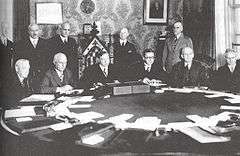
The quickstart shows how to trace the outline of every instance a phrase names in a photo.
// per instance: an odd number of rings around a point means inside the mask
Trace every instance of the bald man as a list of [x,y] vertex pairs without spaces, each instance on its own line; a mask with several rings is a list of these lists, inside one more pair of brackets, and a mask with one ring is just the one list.
[[38,88],[39,86],[40,80],[42,79],[43,75],[46,71],[48,67],[47,64],[47,55],[48,53],[47,44],[46,40],[40,37],[41,31],[41,30],[37,24],[30,24],[28,28],[28,30],[29,36],[25,39],[23,39],[17,42],[16,45],[16,59],[25,59],[29,60],[31,66],[31,70],[30,73],[35,80],[36,80],[34,88]]
[[34,92],[32,85],[32,81],[29,76],[30,66],[30,64],[28,60],[24,59],[20,59],[16,61],[15,66],[15,72],[11,73],[8,75],[8,79],[4,81],[3,94],[7,104],[11,105],[15,105],[20,100],[23,98],[28,96]]
[[132,65],[142,61],[142,58],[140,54],[138,53],[137,52],[134,44],[128,41],[129,32],[127,28],[122,28],[120,32],[120,38],[117,42],[113,43],[114,55],[114,65],[115,63],[119,70],[119,72],[118,70],[119,76],[117,77],[123,77],[121,78],[123,81],[127,80],[128,74],[128,70],[130,67]]
[[163,52],[162,61],[162,65],[165,70],[169,73],[171,72],[173,65],[182,60],[180,58],[180,53],[183,47],[189,47],[193,49],[193,44],[191,38],[183,34],[183,26],[181,22],[179,21],[178,21],[174,23],[173,27],[173,31],[174,35],[171,37],[166,39]]
[[54,67],[49,69],[46,73],[44,77],[40,87],[41,89],[41,93],[65,93],[68,91],[72,90],[74,85],[74,81],[73,78],[72,73],[69,69],[65,68],[67,67],[67,58],[65,54],[61,53],[58,53],[54,55],[53,61]]
[[50,53],[49,61],[51,62],[52,58],[53,58],[54,54],[59,53],[63,53],[67,56],[68,60],[68,67],[73,73],[74,79],[77,79],[78,77],[78,64],[77,45],[76,40],[70,37],[69,37],[71,29],[70,23],[66,22],[59,26],[60,34],[58,34],[55,36],[49,39],[49,43]]
[[182,61],[179,62],[174,65],[170,76],[172,80],[171,81],[170,85],[173,87],[177,87],[194,86],[198,87],[199,86],[208,86],[209,84],[208,79],[208,75],[206,70],[204,66],[199,61],[193,60],[194,56],[194,52],[192,48],[190,47],[184,47],[182,50],[181,55]]

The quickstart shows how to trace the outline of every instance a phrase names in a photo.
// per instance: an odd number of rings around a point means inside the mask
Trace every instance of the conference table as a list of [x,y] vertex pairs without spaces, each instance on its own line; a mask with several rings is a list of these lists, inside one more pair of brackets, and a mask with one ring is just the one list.
[[[76,113],[95,112],[105,115],[104,116],[93,120],[95,121],[82,124],[77,124],[70,128],[64,130],[56,131],[50,128],[43,129],[26,133],[20,133],[23,131],[17,131],[16,127],[21,130],[21,125],[25,122],[17,122],[15,118],[5,118],[4,112],[2,115],[1,123],[6,130],[14,134],[19,138],[31,143],[34,141],[40,142],[41,146],[37,147],[39,151],[42,151],[42,146],[50,151],[58,151],[56,155],[67,155],[66,151],[72,155],[77,155],[80,153],[87,155],[91,155],[92,153],[102,155],[135,155],[139,154],[146,155],[170,155],[174,154],[179,155],[193,155],[226,154],[230,155],[235,154],[240,154],[240,134],[237,130],[223,135],[231,138],[231,140],[226,142],[210,143],[201,143],[193,139],[180,131],[163,128],[165,126],[159,128],[154,131],[135,128],[128,128],[122,129],[114,126],[114,124],[108,123],[99,124],[98,121],[103,121],[112,117],[121,115],[122,114],[131,114],[132,116],[127,122],[131,123],[135,122],[138,118],[145,117],[158,117],[161,121],[161,125],[166,125],[170,123],[191,122],[186,116],[189,115],[198,115],[202,117],[209,117],[225,111],[220,109],[220,105],[230,105],[229,101],[223,100],[227,97],[222,96],[211,98],[205,97],[211,93],[199,91],[184,92],[184,89],[177,91],[169,88],[156,93],[154,88],[148,93],[144,93],[125,95],[111,95],[103,96],[91,102],[78,102],[77,105],[89,105],[92,107],[82,108],[69,108],[70,112]],[[104,138],[104,142],[96,145],[90,145],[84,144],[81,140],[81,135],[93,130],[95,128],[101,129],[102,128],[106,131],[97,131],[102,133]],[[40,111],[41,116],[32,117],[34,122],[36,118],[47,118],[43,111]],[[36,108],[40,109],[43,107],[38,105]],[[91,152],[87,154],[83,152]],[[54,155],[53,153],[49,155]]]

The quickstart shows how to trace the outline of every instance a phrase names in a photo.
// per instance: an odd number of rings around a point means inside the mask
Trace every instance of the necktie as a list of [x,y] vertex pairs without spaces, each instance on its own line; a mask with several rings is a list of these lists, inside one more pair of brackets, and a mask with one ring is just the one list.
[[37,45],[37,40],[33,40],[33,45],[35,49]]
[[232,74],[234,71],[234,67],[232,66],[230,66],[230,70]]
[[173,46],[172,44],[173,48],[174,49],[175,49],[177,44],[177,37],[175,37],[173,41]]
[[62,72],[59,77],[61,82],[63,82],[63,81],[64,76]]
[[147,71],[150,72],[150,67],[147,67]]
[[67,44],[67,38],[65,38],[64,41],[65,44]]
[[104,68],[103,72],[106,77],[108,76],[107,70],[108,69]]

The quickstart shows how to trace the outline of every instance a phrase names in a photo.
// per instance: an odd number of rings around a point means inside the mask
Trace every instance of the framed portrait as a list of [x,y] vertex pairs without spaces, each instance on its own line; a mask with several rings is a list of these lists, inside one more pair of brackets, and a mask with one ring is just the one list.
[[39,24],[59,24],[63,22],[63,16],[62,7],[62,3],[42,2],[38,3],[36,3],[36,8],[35,6],[36,12],[36,23]]
[[144,12],[143,10],[144,18],[144,24],[167,24],[168,12],[168,1],[170,0],[144,0]]
[[84,24],[83,25],[83,34],[90,34],[92,29],[92,25],[90,23],[86,23]]

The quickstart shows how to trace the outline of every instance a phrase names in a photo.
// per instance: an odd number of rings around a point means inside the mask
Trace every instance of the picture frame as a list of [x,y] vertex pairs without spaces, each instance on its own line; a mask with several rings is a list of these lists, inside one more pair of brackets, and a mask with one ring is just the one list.
[[61,24],[63,21],[63,14],[62,3],[58,2],[37,2],[36,4],[35,2],[36,19],[36,23],[39,24]]
[[146,24],[167,24],[168,16],[168,1],[170,0],[144,0],[143,3],[144,8],[143,9],[143,23]]
[[92,25],[90,23],[86,23],[84,24],[83,25],[83,34],[88,35],[86,34],[90,34],[92,29]]

